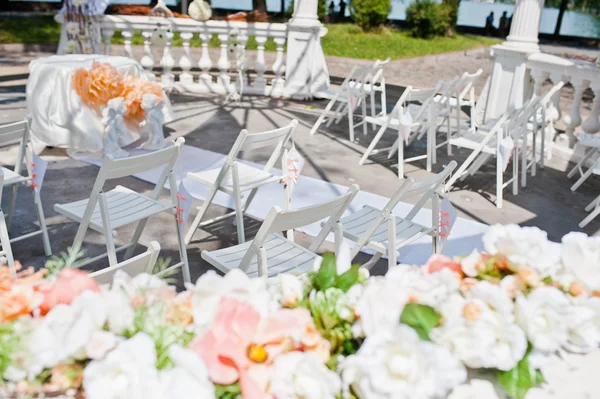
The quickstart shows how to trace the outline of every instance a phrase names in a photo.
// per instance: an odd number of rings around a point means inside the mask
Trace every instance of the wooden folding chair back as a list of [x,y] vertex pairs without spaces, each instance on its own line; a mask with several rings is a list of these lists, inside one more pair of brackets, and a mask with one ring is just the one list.
[[160,251],[160,246],[158,242],[154,241],[150,243],[147,251],[141,254],[110,267],[91,273],[89,277],[93,277],[99,284],[108,284],[112,282],[116,272],[120,270],[132,277],[144,273],[152,274],[155,265]]
[[339,223],[339,220],[342,216],[359,190],[358,185],[352,185],[345,194],[330,201],[325,202],[295,210],[283,211],[277,206],[271,209],[258,231],[240,265],[240,268],[245,272],[250,264],[256,256],[260,256],[261,249],[267,237],[272,234],[278,234],[284,231],[288,231],[315,223],[326,218],[327,219],[320,232],[310,245],[309,251],[316,252],[328,235],[335,229],[336,231],[336,246],[340,245],[342,238],[342,227]]

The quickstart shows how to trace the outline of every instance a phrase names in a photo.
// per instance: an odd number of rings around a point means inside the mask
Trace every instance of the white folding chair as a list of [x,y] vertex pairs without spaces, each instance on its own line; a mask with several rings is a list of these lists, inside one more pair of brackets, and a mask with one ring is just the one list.
[[[593,174],[600,175],[600,159],[596,160],[596,156],[600,150],[600,136],[594,134],[578,133],[576,135],[578,139],[579,145],[586,149],[586,153],[573,169],[568,173],[567,177],[572,178],[577,173],[581,174],[579,178],[571,188],[571,191],[575,191]],[[584,168],[588,166],[590,167],[586,170]]]
[[[19,186],[22,185],[31,186],[33,182],[33,172],[30,164],[32,161],[28,159],[27,150],[29,148],[29,132],[28,123],[26,120],[0,126],[0,147],[5,147],[15,145],[19,145],[15,165],[13,170],[5,167],[0,167],[4,175],[4,181],[0,186],[1,191],[4,187],[12,189],[8,203],[6,217],[6,225],[10,232],[16,203]],[[46,256],[50,256],[52,253],[41,200],[39,190],[32,189],[34,198],[34,202],[40,229],[11,239],[11,242],[17,242],[38,235],[42,235],[42,240]],[[22,174],[24,168],[26,175]]]
[[[388,57],[385,61],[376,60],[372,68],[372,70],[367,76],[363,85],[365,94],[370,96],[370,106],[371,116],[375,117],[378,115],[387,115],[387,107],[386,88],[385,81],[384,70],[389,64],[392,58]],[[380,92],[380,98],[381,112],[377,113],[376,100],[376,94]],[[358,88],[355,82],[351,81],[349,86],[352,88]],[[376,125],[373,125],[373,129],[376,129]]]
[[[272,170],[278,159],[282,157],[282,170],[286,170],[287,148],[298,123],[298,120],[292,120],[290,124],[282,128],[260,133],[250,133],[244,128],[241,132],[229,153],[225,163],[222,167],[199,172],[188,172],[188,178],[210,187],[210,193],[201,207],[185,237],[185,243],[189,244],[199,227],[221,220],[235,214],[237,227],[238,239],[239,243],[245,243],[243,216],[251,203],[258,189],[262,186],[280,181],[283,176],[274,174]],[[228,214],[201,223],[203,217],[218,191],[222,191],[234,198],[235,210]],[[238,160],[238,155],[244,151],[268,148],[274,147],[272,154],[263,168],[259,169]],[[250,191],[244,203],[242,203],[244,193]],[[289,193],[286,193],[286,205],[289,200]]]
[[456,181],[460,178],[464,180],[467,176],[475,174],[487,161],[491,157],[496,156],[496,204],[498,208],[502,208],[503,194],[503,189],[512,183],[514,196],[518,193],[518,163],[517,152],[519,146],[515,145],[512,151],[513,171],[513,177],[504,182],[504,164],[501,155],[501,150],[502,140],[506,137],[511,137],[508,116],[505,114],[498,120],[494,124],[490,130],[485,132],[483,128],[478,129],[473,133],[463,133],[454,137],[449,137],[449,144],[473,151],[471,153],[446,184],[446,191],[448,191]]
[[[75,221],[80,224],[73,243],[73,248],[81,248],[86,231],[90,228],[104,235],[108,252],[81,263],[79,267],[108,256],[110,266],[117,266],[117,252],[127,249],[124,259],[130,259],[150,216],[164,212],[172,214],[177,233],[180,257],[180,262],[169,267],[168,271],[181,266],[185,282],[190,282],[189,267],[182,229],[178,221],[177,212],[178,203],[176,178],[173,169],[185,140],[181,137],[164,149],[147,154],[114,160],[110,155],[105,157],[89,198],[66,204],[57,204],[54,208],[57,212]],[[162,172],[152,193],[147,196],[121,186],[107,192],[102,191],[106,181],[126,177],[156,168],[162,168]],[[115,249],[114,236],[114,229],[137,222],[137,226],[131,241],[123,246]],[[170,202],[162,203],[157,199],[167,180],[169,184]]]
[[[7,263],[11,272],[13,275],[16,273],[14,261],[7,227],[4,214],[0,206],[0,264]],[[2,187],[4,180],[4,175],[3,168],[0,168],[0,187]],[[2,191],[0,188],[0,205],[2,199]]]
[[600,196],[599,196],[595,199],[585,208],[586,212],[590,212],[590,214],[580,222],[579,227],[583,228],[599,215],[600,215]]
[[[394,144],[389,148],[388,160],[398,151],[398,175],[400,179],[404,178],[404,164],[427,158],[427,171],[431,171],[432,162],[435,163],[435,157],[430,156],[436,154],[430,150],[435,146],[435,134],[436,122],[433,99],[438,92],[440,86],[439,83],[436,87],[425,89],[414,89],[410,86],[406,88],[389,115],[380,115],[376,117],[367,117],[367,122],[381,127],[367,149],[361,158],[358,164],[362,165],[368,159],[369,155],[375,152],[375,148],[385,132],[390,127],[396,129],[398,133],[398,137]],[[404,145],[405,139],[401,131],[401,117],[404,112],[410,113],[412,120],[408,140],[411,144],[417,136],[422,133],[428,135],[427,147],[427,151],[425,155],[421,155],[410,158],[404,158]],[[398,145],[402,142],[402,146]]]
[[116,272],[120,270],[132,277],[143,273],[152,274],[154,268],[160,251],[160,246],[158,242],[153,241],[150,243],[147,251],[141,254],[110,267],[91,273],[89,277],[93,277],[99,284],[107,284],[111,283]]
[[[349,139],[352,143],[355,139],[354,128],[361,125],[363,126],[363,135],[367,134],[366,116],[367,117],[366,109],[367,93],[365,89],[365,83],[372,72],[373,66],[368,66],[364,67],[354,67],[348,76],[339,88],[332,88],[325,92],[321,93],[322,98],[330,98],[329,102],[310,131],[310,135],[314,135],[322,124],[327,121],[326,127],[329,127],[334,120],[338,124],[343,117],[347,116],[349,124]],[[358,123],[354,124],[354,113],[360,104],[362,112],[362,121]]]
[[[343,228],[339,220],[360,188],[356,185],[352,185],[346,193],[336,199],[315,205],[295,210],[283,211],[278,207],[273,207],[269,213],[252,241],[227,248],[213,251],[203,251],[201,257],[223,273],[238,268],[251,276],[272,277],[281,273],[293,273],[302,274],[312,269],[315,259],[320,259],[316,252],[332,230],[335,230],[335,243],[337,252],[342,241]],[[312,242],[308,249],[293,242],[293,234],[286,239],[280,232],[288,231],[317,222],[326,218],[327,219],[318,235]]]
[[[444,182],[450,175],[456,166],[456,162],[452,161],[442,172],[434,176],[417,181],[410,178],[406,179],[382,210],[367,205],[357,212],[342,218],[340,222],[344,228],[343,233],[345,238],[356,243],[352,250],[351,255],[353,259],[364,246],[374,251],[375,255],[363,267],[370,268],[385,254],[388,258],[388,267],[397,265],[398,250],[426,235],[431,236],[433,253],[437,253],[439,249],[440,200],[445,196]],[[404,218],[395,216],[392,211],[401,200],[420,197],[409,213]],[[431,201],[432,215],[432,226],[424,226],[412,220],[428,201]]]

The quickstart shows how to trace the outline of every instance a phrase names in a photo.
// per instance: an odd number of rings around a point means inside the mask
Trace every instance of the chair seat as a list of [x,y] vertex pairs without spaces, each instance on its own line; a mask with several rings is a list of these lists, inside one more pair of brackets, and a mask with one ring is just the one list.
[[[118,186],[114,189],[105,193],[108,206],[109,220],[113,229],[141,220],[153,215],[163,212],[175,212],[171,204],[164,205],[158,201],[121,186]],[[88,203],[89,199],[86,199],[66,204],[58,204],[54,206],[55,211],[80,223],[82,222],[84,213]],[[99,204],[96,204],[90,223],[90,228],[101,233],[105,234]]]
[[[445,100],[445,104],[449,104],[450,107],[454,107],[455,108],[458,106],[466,106],[470,105],[470,101],[465,99],[459,102],[457,98],[453,97],[449,97],[449,98]],[[438,95],[434,97],[433,101],[437,103],[438,103],[445,97],[441,95]]]
[[[389,115],[384,115],[380,114],[376,116],[367,116],[365,120],[369,123],[378,125],[380,126],[384,124],[388,121]],[[408,104],[406,108],[413,119],[413,121],[416,120],[417,115],[421,107],[420,105],[416,104]],[[392,117],[389,121],[388,126],[393,128],[398,127],[400,123],[398,118]],[[416,127],[420,126],[423,122],[414,122],[411,127]]]
[[599,136],[595,134],[581,133],[577,133],[576,135],[580,145],[587,147],[589,147],[600,148],[600,136]]
[[[241,191],[245,191],[271,183],[280,181],[282,177],[245,164],[243,163],[237,162],[238,170],[238,175]],[[200,172],[191,172],[187,174],[188,178],[208,186],[214,186],[214,185],[221,170],[221,168],[217,168]],[[219,188],[229,194],[233,194],[233,185],[232,170],[230,167]]]
[[350,88],[360,90],[364,85],[364,90],[366,94],[369,94],[374,91],[379,92],[383,91],[383,85],[379,84],[374,85],[370,83],[364,84],[358,83],[353,81],[348,83]]
[[[373,224],[376,218],[381,214],[381,210],[365,205],[362,209],[341,219],[340,222],[342,223],[344,236],[349,239],[356,242]],[[423,235],[430,234],[434,229],[430,227],[423,226],[412,221],[396,217],[396,240],[399,244],[397,248],[405,246]],[[388,239],[388,224],[384,221],[375,231],[373,235],[371,236],[367,245],[373,248],[386,250]],[[406,241],[412,238],[414,240]]]
[[4,186],[12,185],[18,183],[28,180],[28,178],[21,175],[9,169],[4,167],[0,167],[2,170],[4,176],[4,180],[3,185]]
[[[315,94],[315,98],[331,100],[337,96],[338,96],[337,101],[348,103],[349,101],[349,96],[346,90],[342,91],[338,86],[334,88],[330,88],[324,91],[319,92]],[[354,88],[350,89],[354,97],[360,97],[361,93],[359,89]]]
[[[272,234],[267,237],[263,246],[267,253],[268,276],[271,277],[283,273],[303,274],[311,270],[316,259],[322,259],[318,255],[278,234]],[[224,273],[239,267],[241,262],[252,242],[248,241],[246,243],[214,251],[202,251],[202,258]],[[249,266],[246,272],[249,276],[254,277],[258,276],[258,263],[256,257]]]
[[[454,146],[471,149],[474,150],[478,149],[482,141],[485,139],[486,135],[479,133],[463,132],[460,137],[452,138],[450,140],[450,144]],[[496,149],[495,147],[496,141],[493,137],[487,144],[483,146],[482,151],[483,153],[492,154],[492,155],[496,153]]]

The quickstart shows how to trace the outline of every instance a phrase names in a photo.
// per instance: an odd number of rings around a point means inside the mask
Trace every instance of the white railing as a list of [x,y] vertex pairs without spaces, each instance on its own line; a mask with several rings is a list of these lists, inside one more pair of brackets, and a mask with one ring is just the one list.
[[[124,55],[135,59],[132,42],[135,31],[140,31],[144,39],[143,55],[139,61],[146,70],[151,71],[156,67],[160,67],[161,83],[165,89],[175,88],[180,91],[198,93],[209,93],[227,94],[234,92],[241,82],[245,94],[263,95],[277,97],[283,96],[285,91],[285,61],[284,48],[287,38],[287,25],[280,23],[252,23],[233,21],[215,21],[199,22],[191,19],[175,18],[171,20],[171,32],[166,33],[166,38],[160,59],[154,56],[152,39],[157,27],[157,21],[145,16],[129,16],[105,15],[102,22],[102,32],[105,54],[111,54],[111,39],[116,30],[120,30],[124,38]],[[243,82],[232,81],[231,62],[228,50],[232,32],[238,33],[237,42],[244,47],[250,37],[254,36],[257,43],[254,62],[249,62],[247,53],[243,69],[247,69],[249,64],[254,66],[255,75],[250,83],[246,73],[242,76]],[[272,37],[276,45],[276,58],[272,65],[267,65],[265,61],[265,43]],[[176,61],[172,51],[172,40],[174,32],[180,32],[184,53]],[[220,52],[217,60],[213,60],[209,51],[209,43],[214,34],[220,42]],[[190,42],[196,35],[201,41],[201,54],[197,60],[193,59],[190,49]],[[195,79],[191,72],[196,64],[201,74]],[[218,69],[218,74],[215,78],[210,73],[214,66]],[[272,79],[265,76],[267,71],[273,71]],[[182,72],[174,71],[174,67],[179,67]]]
[[[534,93],[540,95],[544,81],[549,79],[555,83],[562,81],[566,83],[570,82],[574,89],[574,96],[571,107],[563,113],[560,108],[560,92],[555,95],[552,100],[551,115],[556,122],[562,117],[564,123],[568,140],[568,147],[573,148],[577,141],[574,133],[580,129],[586,133],[600,133],[600,71],[591,63],[573,61],[545,53],[537,53],[529,56],[527,62],[527,66],[534,81]],[[582,97],[587,88],[591,88],[594,94],[594,98],[590,113],[583,122],[581,114],[581,103]]]

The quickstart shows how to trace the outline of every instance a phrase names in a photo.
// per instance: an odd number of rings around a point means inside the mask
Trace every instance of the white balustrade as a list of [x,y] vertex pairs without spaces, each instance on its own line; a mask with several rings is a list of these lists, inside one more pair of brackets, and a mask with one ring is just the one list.
[[[222,94],[230,93],[232,88],[232,62],[236,61],[227,53],[232,31],[238,32],[238,44],[245,47],[250,37],[254,37],[257,44],[257,52],[246,52],[246,57],[241,66],[244,72],[253,67],[249,79],[247,73],[243,73],[243,90],[245,94],[265,95],[278,97],[285,95],[285,85],[286,58],[284,52],[288,31],[287,25],[280,23],[250,23],[234,21],[213,21],[199,22],[191,19],[173,18],[171,26],[171,32],[166,33],[167,39],[165,44],[152,43],[153,33],[156,27],[156,22],[145,16],[129,16],[105,15],[102,22],[102,33],[105,45],[105,53],[110,54],[110,39],[116,30],[121,30],[125,41],[123,56],[135,58],[132,43],[132,39],[135,31],[141,31],[144,40],[143,55],[140,62],[146,70],[151,71],[155,68],[157,58],[153,54],[153,50],[158,51],[156,47],[162,48],[162,55],[160,59],[160,81],[165,89],[174,88],[183,92],[205,93],[210,92]],[[265,58],[265,46],[269,38],[273,39],[276,45],[276,59],[272,65],[267,65]],[[172,50],[172,41],[174,33],[179,33],[183,47],[183,53],[177,62],[173,56],[173,51],[180,55],[180,50]],[[220,49],[218,58],[211,58],[209,43],[213,35],[219,39]],[[198,55],[190,45],[195,36],[201,40],[201,48]],[[271,79],[266,76],[271,73],[275,76]],[[199,75],[193,75],[199,68]],[[215,66],[219,71],[214,71]]]

